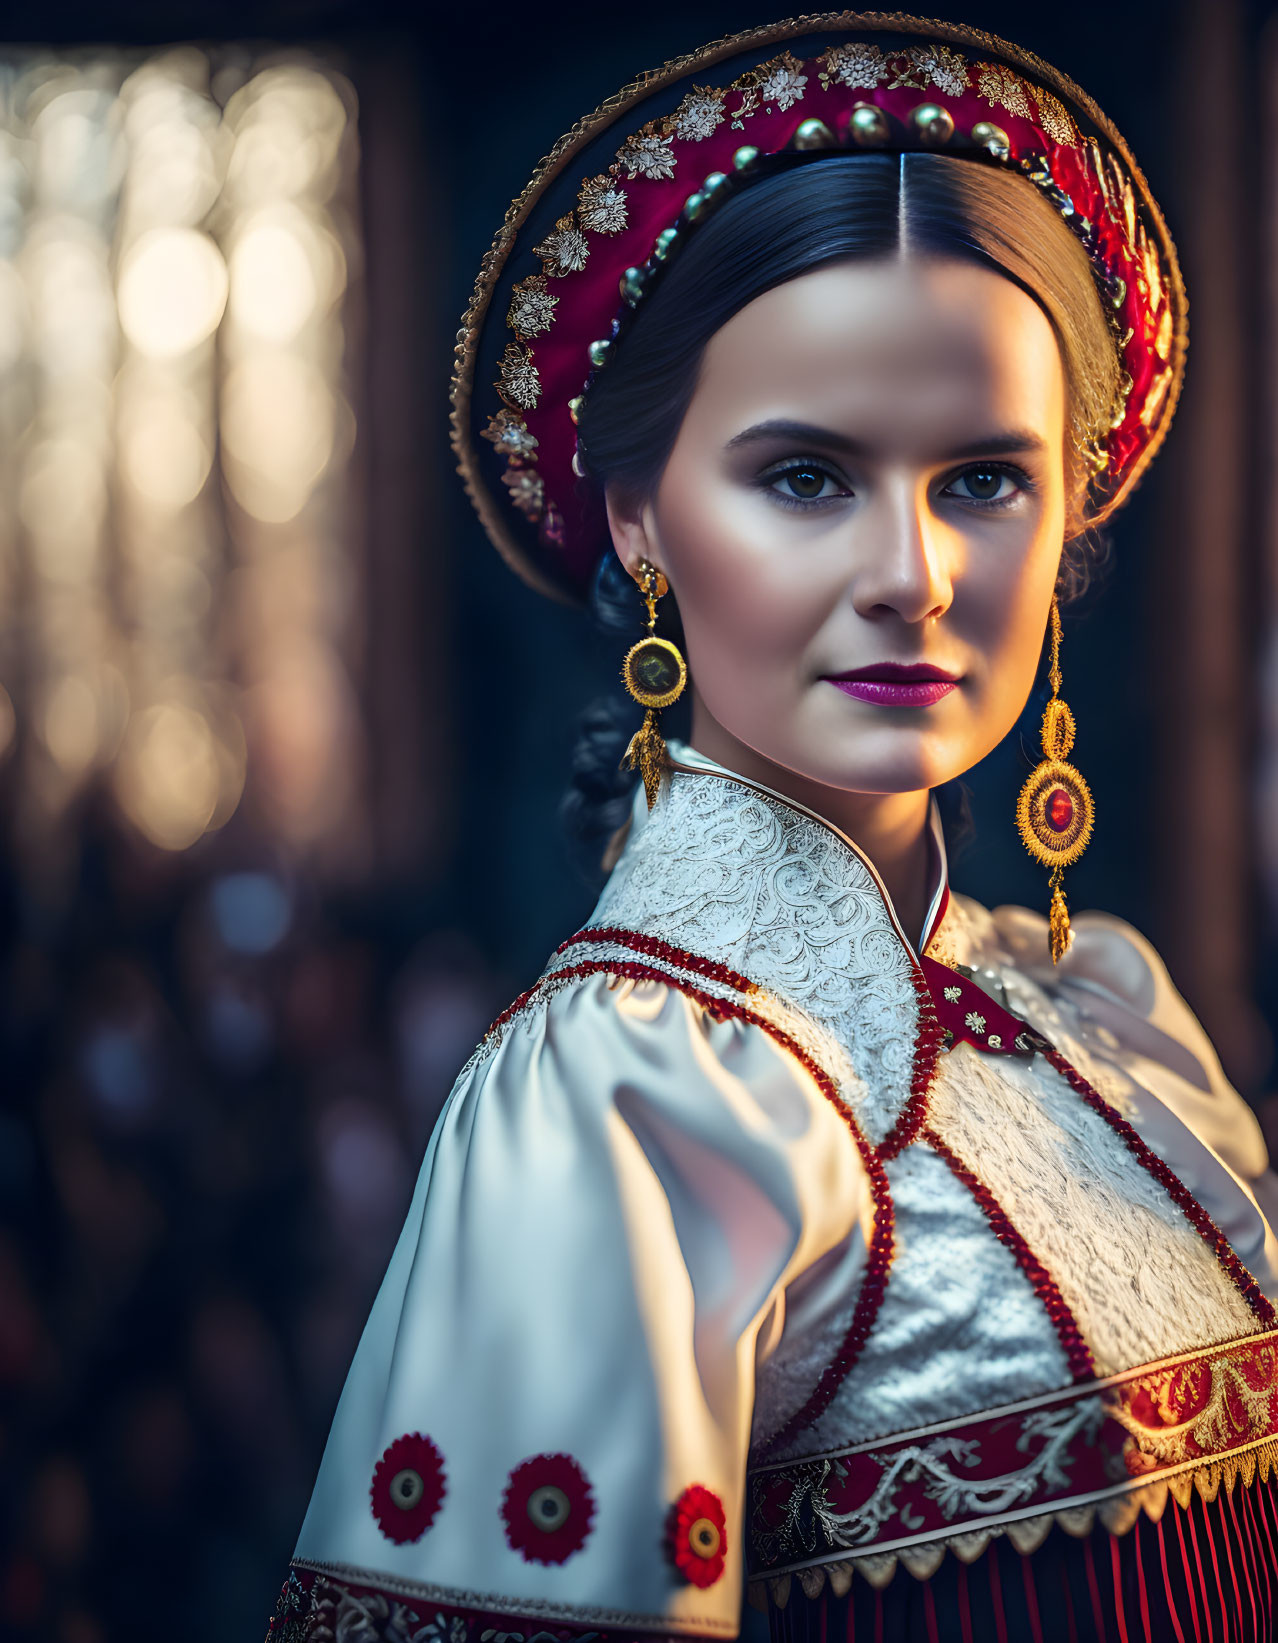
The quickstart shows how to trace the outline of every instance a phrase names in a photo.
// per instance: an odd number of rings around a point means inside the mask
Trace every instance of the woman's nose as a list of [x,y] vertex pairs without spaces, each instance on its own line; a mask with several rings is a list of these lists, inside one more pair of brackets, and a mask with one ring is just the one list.
[[931,509],[926,490],[904,481],[882,488],[873,506],[861,512],[854,523],[852,598],[859,615],[870,617],[889,611],[911,624],[942,614],[953,600],[948,533]]

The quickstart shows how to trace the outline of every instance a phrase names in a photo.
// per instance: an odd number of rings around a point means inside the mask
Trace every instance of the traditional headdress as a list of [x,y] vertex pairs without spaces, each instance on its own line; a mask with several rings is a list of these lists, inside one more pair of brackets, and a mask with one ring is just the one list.
[[772,155],[928,149],[1004,166],[1026,177],[1060,213],[1088,254],[1121,361],[1120,399],[1092,463],[1096,519],[1107,517],[1129,493],[1165,434],[1180,387],[1186,346],[1186,305],[1175,250],[1156,202],[1121,136],[1088,96],[1053,68],[1013,45],[963,26],[885,13],[829,13],[784,21],[720,40],[641,77],[576,124],[556,145],[509,211],[484,262],[458,340],[452,437],[461,472],[488,534],[509,562],[535,587],[564,598],[582,599],[607,538],[601,509],[576,472],[576,413],[583,395],[682,241],[720,202],[768,171]]

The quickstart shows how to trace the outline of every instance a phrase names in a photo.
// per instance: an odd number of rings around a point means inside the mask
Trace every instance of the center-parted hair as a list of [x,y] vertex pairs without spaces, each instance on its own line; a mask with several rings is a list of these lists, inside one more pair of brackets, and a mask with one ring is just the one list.
[[1000,169],[919,151],[897,155],[858,154],[823,157],[757,182],[730,200],[689,239],[643,307],[584,401],[579,432],[590,478],[645,498],[654,492],[696,386],[702,356],[709,339],[740,310],[768,290],[829,264],[905,257],[956,260],[984,267],[1011,280],[1037,303],[1052,324],[1061,353],[1067,392],[1066,467],[1079,525],[1086,524],[1080,491],[1087,480],[1080,453],[1110,424],[1119,380],[1118,355],[1086,255],[1058,214],[1027,181]]
[[[588,483],[640,501],[654,495],[697,384],[704,348],[715,333],[752,300],[788,281],[837,262],[930,258],[970,263],[1007,277],[1037,303],[1051,323],[1060,350],[1066,389],[1065,471],[1074,533],[1063,553],[1057,591],[1063,604],[1083,592],[1100,546],[1086,534],[1086,452],[1110,424],[1121,376],[1118,352],[1085,252],[1056,212],[1026,180],[997,168],[925,151],[895,155],[841,153],[787,168],[742,190],[692,235],[649,296],[585,399],[578,430]],[[634,715],[618,689],[616,702],[595,703],[584,719],[563,819],[586,859],[596,861],[604,839],[624,821],[634,778],[615,769]],[[640,605],[632,583],[611,552],[603,554],[591,601],[596,620],[618,643],[638,630]],[[681,640],[673,595],[662,602],[662,632]],[[955,782],[937,794],[956,821],[961,806]]]

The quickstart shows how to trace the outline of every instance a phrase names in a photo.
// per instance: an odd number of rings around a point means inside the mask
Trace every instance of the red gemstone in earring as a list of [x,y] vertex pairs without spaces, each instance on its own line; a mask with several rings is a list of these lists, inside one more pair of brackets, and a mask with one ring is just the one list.
[[1049,796],[1046,808],[1046,819],[1053,830],[1058,833],[1063,833],[1068,829],[1074,819],[1074,803],[1067,791],[1061,787],[1056,787]]

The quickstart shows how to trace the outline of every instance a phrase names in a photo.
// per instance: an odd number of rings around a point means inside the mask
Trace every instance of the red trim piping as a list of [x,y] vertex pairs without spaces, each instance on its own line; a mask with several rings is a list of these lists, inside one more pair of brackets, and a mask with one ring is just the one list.
[[1049,1047],[1042,1052],[1050,1063],[1123,1140],[1134,1157],[1159,1183],[1210,1248],[1247,1303],[1251,1311],[1265,1327],[1274,1327],[1278,1314],[1213,1220],[1166,1163],[1153,1152],[1136,1131],[1065,1058],[1057,1049]]
[[917,997],[918,1017],[913,1055],[910,1094],[891,1130],[878,1148],[880,1157],[886,1161],[892,1160],[917,1138],[928,1118],[930,1090],[935,1075],[944,1034],[938,1018],[930,988],[922,971],[912,971],[911,976]]
[[972,1194],[997,1240],[1009,1248],[1047,1313],[1065,1353],[1073,1382],[1082,1383],[1096,1379],[1096,1366],[1078,1324],[1051,1274],[1033,1252],[989,1188],[948,1146],[933,1129],[925,1129],[921,1136]]
[[[891,1161],[915,1139],[927,1119],[930,1089],[935,1073],[944,1036],[927,979],[921,969],[910,970],[918,1006],[910,1094],[888,1136],[877,1149],[882,1160]],[[569,938],[556,950],[560,954],[581,943],[609,943],[628,947],[650,957],[658,958],[749,995],[760,992],[758,985],[729,967],[678,948],[662,940],[619,927],[588,927]],[[941,911],[948,903],[948,890]]]
[[555,951],[562,953],[581,943],[611,943],[626,946],[652,958],[658,958],[746,994],[758,993],[759,987],[743,975],[717,962],[678,948],[658,938],[620,927],[587,927],[568,938]]
[[869,1243],[865,1270],[853,1315],[838,1352],[826,1367],[812,1395],[759,1450],[759,1455],[769,1454],[822,1415],[864,1348],[882,1303],[895,1244],[894,1210],[886,1173],[877,1151],[865,1137],[851,1112],[839,1096],[834,1080],[788,1033],[736,1000],[722,999],[654,966],[626,961],[586,961],[550,974],[517,998],[494,1022],[494,1029],[506,1023],[547,983],[594,974],[613,974],[637,981],[659,981],[692,999],[716,1019],[738,1019],[759,1027],[801,1064],[846,1124],[856,1145],[869,1180],[874,1201],[874,1230]]

